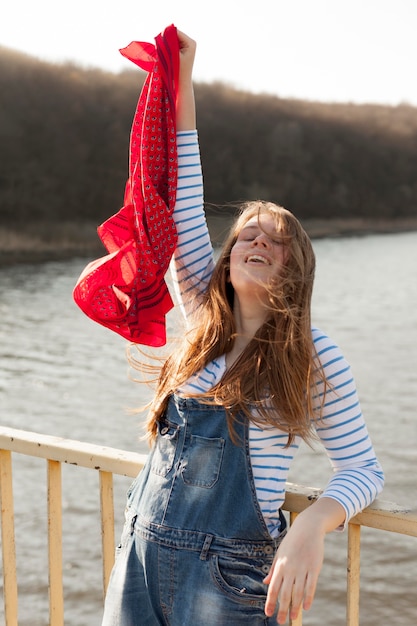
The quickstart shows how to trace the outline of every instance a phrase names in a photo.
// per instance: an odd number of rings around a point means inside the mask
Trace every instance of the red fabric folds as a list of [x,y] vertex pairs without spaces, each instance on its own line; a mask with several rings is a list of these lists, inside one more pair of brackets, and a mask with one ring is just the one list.
[[125,190],[124,205],[118,213],[99,226],[98,233],[109,254],[87,265],[78,280],[73,292],[74,300],[87,316],[133,342],[151,346],[160,346],[166,343],[165,314],[174,306],[164,278],[177,242],[177,233],[172,214],[175,205],[177,184],[177,156],[175,108],[179,70],[179,45],[176,27],[171,25],[155,38],[155,43],[133,42],[119,52],[148,73],[139,98],[131,130],[129,175]]

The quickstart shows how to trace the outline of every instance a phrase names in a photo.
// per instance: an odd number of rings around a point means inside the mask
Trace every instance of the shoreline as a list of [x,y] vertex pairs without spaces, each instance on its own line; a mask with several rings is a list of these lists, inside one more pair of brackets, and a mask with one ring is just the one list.
[[[106,251],[97,234],[97,225],[90,222],[76,224],[71,222],[57,223],[47,223],[25,224],[24,228],[14,225],[0,227],[0,268],[23,264],[38,264],[54,261],[64,261],[79,257],[95,259],[106,255]],[[410,217],[393,220],[373,220],[361,218],[341,219],[312,219],[300,220],[311,239],[349,237],[360,237],[379,234],[393,234],[417,231],[417,218]],[[234,218],[229,215],[218,216],[208,214],[207,221],[214,246],[220,246]]]

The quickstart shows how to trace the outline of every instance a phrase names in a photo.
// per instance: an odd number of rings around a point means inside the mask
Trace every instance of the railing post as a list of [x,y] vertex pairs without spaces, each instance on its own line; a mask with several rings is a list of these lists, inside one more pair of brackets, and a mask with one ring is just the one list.
[[16,567],[15,537],[14,532],[14,515],[13,496],[11,451],[0,449],[0,493],[1,515],[1,527],[2,549],[4,588],[4,602],[5,620],[6,626],[18,626],[18,597]]
[[64,626],[63,578],[62,555],[62,494],[61,471],[61,464],[59,461],[47,460],[48,475],[47,479],[48,485],[48,548],[49,570],[49,598],[50,626]]
[[348,523],[348,544],[347,567],[347,617],[346,626],[359,626],[359,609],[360,587],[360,543],[361,529],[360,524]]
[[113,489],[113,473],[99,470],[100,482],[101,525],[102,533],[103,576],[103,588],[105,596],[114,560],[115,550],[114,527],[114,512]]

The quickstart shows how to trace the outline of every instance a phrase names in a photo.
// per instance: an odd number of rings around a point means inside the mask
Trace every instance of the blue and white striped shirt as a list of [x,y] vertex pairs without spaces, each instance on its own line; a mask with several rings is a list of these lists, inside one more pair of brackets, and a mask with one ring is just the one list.
[[[371,503],[382,489],[384,479],[382,470],[375,455],[361,411],[354,380],[349,365],[338,348],[329,337],[317,328],[312,328],[312,335],[318,358],[331,387],[326,393],[321,419],[314,427],[327,453],[334,472],[322,495],[336,500],[344,507],[346,514],[345,526],[349,519]],[[204,293],[214,267],[213,251],[206,223],[203,202],[203,184],[197,130],[178,133],[178,180],[177,199],[174,216],[178,234],[178,244],[171,265],[174,289],[185,319],[189,319],[198,302],[198,294]],[[257,495],[262,512],[271,535],[276,534],[279,523],[278,512],[284,501],[286,482],[291,462],[301,442],[300,437],[296,437],[292,445],[286,449],[288,434],[270,425],[261,427],[250,423],[250,454]],[[180,388],[179,392],[206,392],[221,380],[226,368],[224,354],[210,363]],[[322,398],[317,397],[317,402],[321,404]]]

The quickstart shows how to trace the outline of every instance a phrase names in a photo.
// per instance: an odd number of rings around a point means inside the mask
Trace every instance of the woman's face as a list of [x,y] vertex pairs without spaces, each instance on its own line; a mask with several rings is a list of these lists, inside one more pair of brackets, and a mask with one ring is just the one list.
[[230,259],[230,280],[237,295],[252,295],[257,297],[268,294],[268,289],[279,280],[288,257],[288,249],[277,232],[274,217],[268,213],[262,213],[248,220],[240,232],[236,242],[231,250]]

